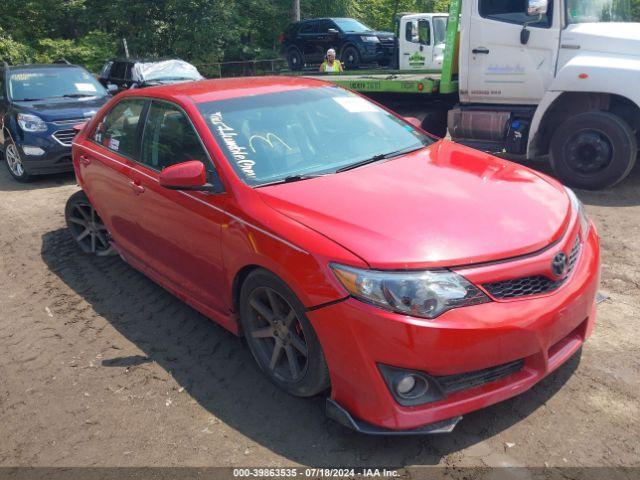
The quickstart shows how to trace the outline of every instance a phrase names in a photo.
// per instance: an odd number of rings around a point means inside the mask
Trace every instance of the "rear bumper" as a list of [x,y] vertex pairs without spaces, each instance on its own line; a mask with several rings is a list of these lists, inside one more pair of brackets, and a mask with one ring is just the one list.
[[[526,391],[569,359],[582,345],[593,329],[596,311],[595,299],[599,282],[600,259],[597,232],[592,228],[585,242],[575,270],[570,280],[552,295],[509,302],[495,302],[449,311],[432,322],[387,312],[352,299],[307,313],[320,339],[330,371],[332,387],[331,398],[355,420],[388,431],[416,430],[437,422],[447,421],[515,396]],[[412,407],[401,406],[394,399],[378,368],[380,364],[424,372],[436,378],[476,371],[510,363],[523,359],[523,368],[498,380],[452,393],[441,400]]]

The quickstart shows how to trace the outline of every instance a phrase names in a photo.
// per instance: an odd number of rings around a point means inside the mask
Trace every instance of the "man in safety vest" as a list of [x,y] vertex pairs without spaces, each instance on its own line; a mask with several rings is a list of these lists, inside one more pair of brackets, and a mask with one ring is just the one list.
[[319,72],[324,73],[338,73],[343,72],[343,67],[340,61],[336,59],[336,53],[334,49],[328,49],[325,61],[320,65]]

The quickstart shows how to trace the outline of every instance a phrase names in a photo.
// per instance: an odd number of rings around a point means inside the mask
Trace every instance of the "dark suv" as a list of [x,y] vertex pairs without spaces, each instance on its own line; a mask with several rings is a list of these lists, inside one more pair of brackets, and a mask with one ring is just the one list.
[[394,56],[395,48],[395,35],[391,32],[383,32],[375,31],[353,18],[322,18],[308,20],[292,23],[281,38],[283,55],[285,55],[291,70],[301,70],[305,64],[318,64],[322,62],[329,48],[335,49],[338,57],[347,69],[354,69],[362,64],[371,63],[377,63],[384,66],[389,64]]
[[99,80],[103,86],[113,92],[121,91],[133,87],[140,88],[148,86],[180,82],[202,80],[203,76],[198,71],[196,67],[182,60],[176,59],[132,59],[113,59],[106,62],[99,75]]
[[109,94],[97,80],[85,68],[66,64],[9,66],[5,63],[0,65],[0,154],[4,159],[11,174],[17,181],[26,182],[32,179],[34,175],[60,172],[73,170],[71,159],[71,144],[76,132],[73,125],[84,123],[94,115],[108,99]]

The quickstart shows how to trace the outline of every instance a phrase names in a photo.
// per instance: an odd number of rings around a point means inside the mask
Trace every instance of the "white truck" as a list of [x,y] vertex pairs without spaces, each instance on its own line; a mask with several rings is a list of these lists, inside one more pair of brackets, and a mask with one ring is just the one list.
[[440,71],[442,68],[446,43],[445,44],[448,15],[441,13],[414,13],[397,16],[395,28],[398,47],[397,52],[397,66],[399,70],[408,71],[419,70]]
[[446,34],[442,73],[395,71],[357,71],[322,78],[364,93],[405,115],[419,118],[424,128],[442,136],[448,129],[453,140],[492,152],[504,152],[529,159],[548,157],[556,174],[564,183],[578,188],[599,189],[613,186],[628,175],[636,162],[640,133],[640,23],[631,23],[629,0],[452,0]]

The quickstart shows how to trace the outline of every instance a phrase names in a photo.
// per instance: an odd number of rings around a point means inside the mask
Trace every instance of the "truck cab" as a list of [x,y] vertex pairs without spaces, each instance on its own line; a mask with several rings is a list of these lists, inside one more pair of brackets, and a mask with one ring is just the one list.
[[441,70],[444,57],[445,43],[448,15],[432,13],[404,14],[396,18],[396,34],[398,41],[398,68],[403,71],[418,70],[430,70],[437,71]]

